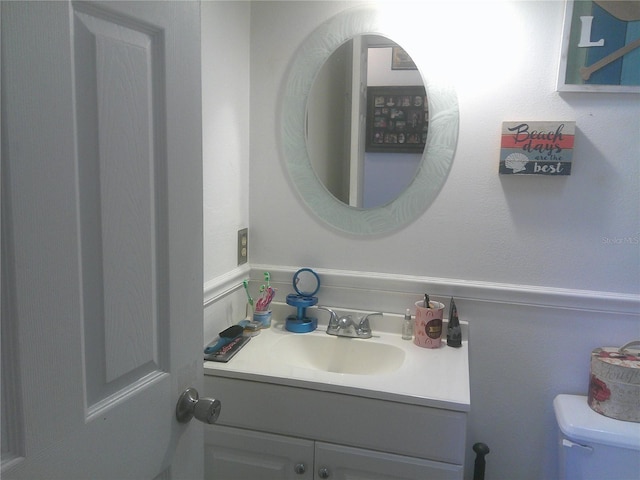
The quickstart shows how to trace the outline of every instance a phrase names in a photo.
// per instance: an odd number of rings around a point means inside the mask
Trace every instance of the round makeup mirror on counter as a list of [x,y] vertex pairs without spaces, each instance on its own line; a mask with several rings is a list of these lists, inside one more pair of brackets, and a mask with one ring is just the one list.
[[306,309],[319,303],[316,295],[320,287],[320,279],[317,273],[313,270],[309,268],[300,268],[293,276],[292,284],[296,293],[287,294],[286,301],[287,304],[296,308],[297,310],[296,314],[288,316],[285,322],[285,329],[295,333],[307,333],[317,329],[317,318],[306,316]]

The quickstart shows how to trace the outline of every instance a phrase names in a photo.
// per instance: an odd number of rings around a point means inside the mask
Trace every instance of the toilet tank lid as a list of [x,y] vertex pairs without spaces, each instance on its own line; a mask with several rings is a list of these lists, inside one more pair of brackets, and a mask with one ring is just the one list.
[[553,402],[556,419],[561,430],[570,440],[596,443],[618,447],[640,450],[640,423],[617,420],[597,413],[589,407],[586,396],[561,394],[557,396]]

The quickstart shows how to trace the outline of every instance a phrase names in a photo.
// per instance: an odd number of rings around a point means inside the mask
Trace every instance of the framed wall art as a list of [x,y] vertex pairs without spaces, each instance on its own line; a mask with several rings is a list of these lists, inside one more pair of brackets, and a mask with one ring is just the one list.
[[428,103],[424,86],[383,86],[383,87],[367,87],[367,110],[365,151],[370,152],[423,153],[426,142],[429,120]]
[[640,0],[567,0],[566,4],[559,73],[557,87],[557,91],[592,92],[631,92],[640,93]]
[[500,175],[527,175],[566,176],[571,174],[575,133],[575,121],[511,121],[503,123],[502,127],[499,171]]

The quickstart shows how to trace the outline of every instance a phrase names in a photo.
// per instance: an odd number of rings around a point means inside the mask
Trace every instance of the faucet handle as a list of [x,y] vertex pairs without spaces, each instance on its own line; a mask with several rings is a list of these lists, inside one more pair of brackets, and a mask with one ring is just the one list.
[[358,336],[368,338],[372,336],[372,332],[369,321],[369,316],[379,315],[383,315],[383,312],[377,312],[373,313],[370,313],[364,316],[361,320],[358,326]]
[[319,309],[324,310],[330,313],[330,317],[328,327],[329,328],[337,327],[338,325],[338,316],[335,312],[335,311],[328,307],[316,305],[315,308]]

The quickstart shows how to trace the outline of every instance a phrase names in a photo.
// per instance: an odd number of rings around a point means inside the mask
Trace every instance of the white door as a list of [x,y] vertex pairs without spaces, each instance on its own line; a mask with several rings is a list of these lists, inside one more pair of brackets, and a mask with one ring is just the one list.
[[1,2],[2,44],[2,479],[159,479],[203,478],[203,433],[197,422],[182,424],[175,420],[175,406],[181,391],[190,386],[200,387],[202,371],[202,203],[199,3],[193,2]]

